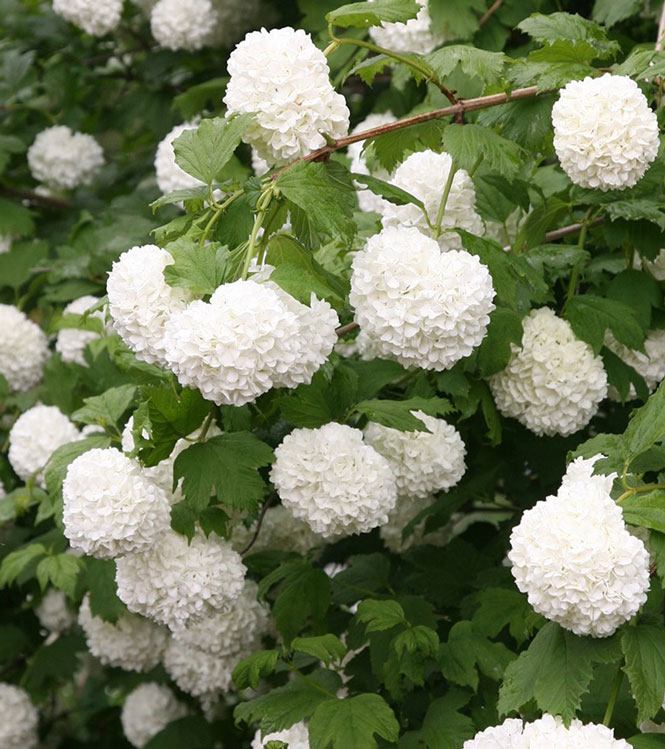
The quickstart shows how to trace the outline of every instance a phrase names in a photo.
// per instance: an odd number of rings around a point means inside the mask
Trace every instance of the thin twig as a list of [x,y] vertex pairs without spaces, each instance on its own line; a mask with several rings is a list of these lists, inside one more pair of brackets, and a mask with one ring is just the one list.
[[17,198],[48,207],[58,209],[67,209],[73,207],[74,204],[69,201],[60,198],[56,198],[47,196],[43,196],[31,191],[17,189],[5,186],[0,186],[0,195]]
[[483,26],[496,11],[500,8],[503,3],[503,0],[496,0],[489,8],[484,15],[480,18],[479,23],[480,26]]
[[359,326],[356,322],[352,322],[339,327],[336,330],[338,337],[341,337],[352,331],[356,330]]
[[662,51],[665,43],[665,1],[661,11],[657,35],[657,40],[655,46],[655,51]]
[[257,525],[253,537],[249,543],[240,553],[243,557],[252,547],[258,538],[261,528],[263,520],[267,511],[277,498],[277,494],[273,492],[266,500],[262,508],[257,521]]

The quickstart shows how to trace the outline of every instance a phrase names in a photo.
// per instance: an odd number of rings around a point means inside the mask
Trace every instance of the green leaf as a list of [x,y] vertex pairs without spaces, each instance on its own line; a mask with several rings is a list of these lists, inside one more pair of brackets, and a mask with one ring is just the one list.
[[593,7],[592,14],[593,20],[608,27],[608,28],[623,20],[635,14],[642,6],[641,0],[596,0]]
[[407,153],[422,150],[426,148],[439,148],[443,124],[434,121],[424,123],[407,128],[392,131],[368,140],[364,155],[369,167],[373,168],[373,162],[377,162],[383,168],[390,173],[405,157]]
[[618,341],[632,349],[643,350],[644,331],[637,321],[633,309],[624,303],[590,294],[576,295],[569,299],[564,308],[564,315],[570,323],[573,330],[578,337],[591,345],[595,354],[599,353],[603,345],[606,331],[610,329]]
[[355,397],[362,400],[370,398],[375,395],[387,385],[405,376],[406,371],[398,362],[380,359],[375,359],[368,361],[348,359],[344,363],[344,368],[349,369],[356,373],[358,379]]
[[185,131],[172,142],[176,164],[186,172],[208,185],[212,185],[218,178],[240,142],[245,131],[254,117],[254,113],[246,113],[226,119],[221,117],[206,119],[195,129]]
[[[31,236],[34,231],[34,224],[32,212],[19,202],[8,200],[4,198],[0,198],[0,233],[14,237]],[[4,270],[5,260],[0,265],[0,278],[5,278]],[[39,243],[42,248],[46,245]],[[18,252],[13,254],[17,256]]]
[[371,4],[367,2],[358,2],[344,5],[326,14],[327,23],[342,27],[349,27],[364,28],[379,25],[384,21],[402,23],[416,17],[420,9],[419,5],[413,0],[375,0]]
[[348,170],[339,163],[333,162],[327,164],[307,162],[300,162],[280,174],[275,184],[289,203],[302,211],[307,224],[316,232],[334,238],[342,237],[350,242],[356,231],[353,215],[356,199],[355,191]]
[[82,560],[64,553],[46,557],[39,562],[36,569],[36,576],[43,592],[50,582],[54,587],[66,593],[69,598],[74,599],[78,579],[82,569]]
[[252,511],[258,508],[266,489],[265,483],[257,469],[269,464],[273,458],[272,449],[250,432],[235,432],[215,437],[205,442],[192,445],[179,454],[174,463],[174,485],[183,477],[182,489],[188,503],[196,511],[203,511],[208,505],[214,487],[219,502],[237,509]]
[[487,4],[484,0],[429,0],[428,7],[432,22],[432,29],[445,32],[446,37],[454,36],[456,38],[467,39],[478,30],[480,17],[485,12]]
[[355,181],[360,183],[367,189],[373,193],[396,205],[401,205],[414,204],[425,213],[426,209],[422,201],[404,190],[390,183],[372,176],[354,173],[350,174]]
[[37,690],[50,681],[56,680],[63,682],[71,680],[80,665],[79,653],[86,650],[86,644],[84,638],[79,634],[62,634],[53,642],[42,646],[34,654],[30,660],[23,677],[22,683],[28,691]]
[[414,397],[400,401],[378,399],[362,401],[355,406],[353,410],[366,416],[371,421],[402,431],[429,431],[425,424],[410,412],[418,410],[432,416],[443,416],[450,413],[454,410],[449,400],[440,397],[430,398]]
[[586,41],[582,40],[573,40],[558,39],[544,47],[531,52],[528,57],[528,62],[547,63],[566,63],[587,65],[596,58],[597,54],[596,50],[593,45]]
[[399,725],[393,712],[383,698],[375,694],[363,694],[342,700],[322,702],[317,708],[309,723],[309,733],[310,743],[318,749],[375,749],[378,745],[374,737],[379,736],[389,742],[396,742],[399,734]]
[[212,749],[215,745],[215,734],[212,726],[202,715],[190,715],[171,722],[144,745],[145,749],[181,749],[185,746],[189,749]]
[[554,96],[543,95],[536,97],[512,102],[483,110],[479,113],[478,123],[486,127],[498,128],[503,137],[520,144],[525,148],[531,150],[541,150],[545,141],[552,138],[551,112],[554,101]]
[[487,333],[478,350],[478,368],[482,377],[488,377],[505,369],[511,359],[511,343],[521,345],[523,330],[521,320],[518,314],[514,311],[504,307],[497,307],[491,314]]
[[657,390],[650,396],[646,404],[632,413],[631,418],[623,437],[624,451],[624,456],[631,460],[651,447],[665,435],[665,384],[661,383]]
[[453,73],[458,65],[466,75],[479,78],[489,85],[498,83],[501,79],[506,58],[502,52],[493,52],[464,45],[447,45],[425,56],[425,60],[434,70],[441,81]]
[[421,734],[428,749],[459,749],[463,742],[473,737],[476,732],[473,722],[468,716],[460,713],[459,709],[467,703],[469,697],[456,690],[451,690],[445,696],[433,700],[429,705],[423,723]]
[[614,74],[627,76],[637,78],[665,75],[665,51],[636,46],[624,61],[613,70]]
[[491,638],[497,637],[506,626],[512,638],[521,646],[532,634],[539,622],[543,621],[542,617],[533,611],[525,595],[514,589],[494,588],[487,588],[477,594],[476,601],[480,604],[473,616],[473,624],[474,630]]
[[499,693],[498,710],[501,716],[517,710],[533,698],[542,711],[561,716],[568,723],[581,708],[581,698],[589,689],[595,663],[610,663],[619,659],[618,644],[615,639],[595,639],[588,637],[579,637],[564,629],[553,621],[543,627],[526,650],[506,668],[504,680]]
[[15,581],[28,565],[36,565],[37,561],[46,556],[46,549],[41,543],[33,543],[19,549],[10,553],[4,558],[0,567],[0,587],[5,587]]
[[390,564],[387,557],[380,553],[351,556],[348,560],[348,566],[333,577],[331,582],[332,590],[332,599],[334,603],[349,605],[371,593],[378,593],[387,588],[390,570]]
[[116,568],[114,560],[103,560],[90,557],[85,557],[86,569],[86,586],[90,596],[89,601],[91,613],[95,616],[113,623],[126,612],[126,605],[117,597],[117,586],[115,580]]
[[233,671],[232,677],[236,687],[239,689],[251,688],[256,689],[261,679],[267,677],[274,671],[279,655],[279,650],[262,650],[254,653],[237,664]]
[[103,427],[116,427],[121,418],[130,407],[135,400],[137,389],[135,385],[127,384],[107,389],[102,395],[89,397],[84,399],[85,406],[72,413],[72,419],[85,424],[97,425]]
[[665,736],[656,734],[639,734],[628,739],[628,743],[635,749],[663,749],[665,746]]
[[661,707],[665,690],[665,630],[660,626],[639,623],[637,626],[624,627],[621,637],[621,644],[625,659],[624,671],[628,677],[632,694],[638,709],[638,723],[653,718]]
[[388,630],[398,625],[406,623],[405,613],[402,607],[397,601],[391,600],[380,600],[368,599],[363,601],[358,605],[357,612],[355,616],[357,621],[365,624],[365,630],[367,633]]
[[347,78],[357,74],[365,84],[371,86],[376,76],[381,74],[386,67],[390,67],[396,64],[395,60],[382,54],[372,56],[366,59],[361,60],[355,64],[348,74]]
[[207,103],[216,104],[222,97],[229,79],[227,76],[208,79],[202,83],[189,87],[185,92],[175,96],[172,103],[172,107],[179,110],[184,120],[189,120],[204,109]]
[[345,365],[339,365],[331,372],[325,366],[316,373],[309,385],[302,384],[289,395],[279,400],[281,415],[291,424],[297,427],[316,428],[332,421],[343,420],[356,397],[360,377],[353,368]]
[[613,56],[618,52],[620,48],[617,42],[609,40],[603,28],[593,21],[584,18],[577,14],[571,14],[560,12],[556,12],[545,15],[538,13],[533,14],[519,23],[517,27],[541,44],[552,43],[562,39],[574,41],[585,41],[592,45],[596,51],[596,56],[602,59]]
[[621,502],[621,507],[625,522],[631,525],[648,528],[665,533],[665,490],[654,490],[649,492],[638,493],[628,497]]
[[209,197],[209,189],[207,185],[202,185],[198,187],[180,189],[163,196],[150,203],[150,207],[155,210],[165,205],[178,204],[191,200],[202,206],[204,201]]
[[166,249],[173,257],[175,262],[164,269],[164,276],[167,283],[171,286],[189,290],[198,296],[211,295],[224,280],[227,266],[226,261],[227,248],[223,247],[218,242],[210,242],[203,246],[187,238],[182,238],[166,245]]
[[454,159],[457,166],[469,170],[475,165],[479,157],[483,156],[483,163],[486,168],[500,174],[510,180],[518,175],[527,156],[526,152],[516,143],[503,137],[481,125],[472,123],[464,125],[454,124],[448,125],[444,131],[442,142],[443,147]]
[[297,637],[291,643],[292,650],[302,652],[312,656],[322,661],[328,666],[333,662],[337,662],[341,661],[347,651],[346,647],[335,634],[328,633],[317,637]]
[[[9,252],[0,255],[0,286],[5,286],[17,289],[27,282],[35,273],[35,269],[43,262],[48,253],[48,247],[45,242],[35,241],[36,242],[15,243]],[[0,213],[2,210],[2,203],[0,198]]]

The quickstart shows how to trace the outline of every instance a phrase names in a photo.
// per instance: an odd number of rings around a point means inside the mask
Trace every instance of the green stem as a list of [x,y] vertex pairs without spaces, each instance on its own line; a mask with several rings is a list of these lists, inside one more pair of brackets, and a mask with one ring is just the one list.
[[619,503],[630,496],[635,494],[665,489],[665,484],[654,483],[638,487],[631,487],[627,489],[624,493],[617,498],[616,502]]
[[472,166],[470,170],[468,172],[469,177],[472,178],[481,164],[484,158],[484,154],[481,154]]
[[260,195],[257,205],[257,212],[252,230],[246,251],[241,274],[241,279],[246,281],[251,261],[255,254],[258,234],[263,224],[266,214],[274,193],[274,185],[270,185],[268,189]]
[[[579,262],[574,265],[569,282],[566,299],[568,302],[575,294],[582,265],[582,262]],[[580,249],[584,248],[587,233],[591,215],[593,209],[589,208],[583,219],[577,245]]]
[[612,687],[612,689],[606,711],[602,722],[604,726],[609,727],[611,721],[617,698],[623,678],[623,671],[620,663]]
[[204,423],[200,434],[197,441],[200,442],[204,442],[211,426],[214,420],[215,412],[215,407],[213,407],[208,414]]
[[243,190],[239,190],[234,193],[225,201],[221,204],[217,204],[212,198],[212,206],[213,214],[208,222],[200,239],[199,244],[202,247],[207,239],[215,224],[219,219],[226,208],[245,192]]
[[452,159],[449,174],[444,189],[439,207],[435,224],[433,228],[433,237],[438,240],[441,233],[441,225],[444,217],[445,209],[452,186],[457,167],[454,159]]

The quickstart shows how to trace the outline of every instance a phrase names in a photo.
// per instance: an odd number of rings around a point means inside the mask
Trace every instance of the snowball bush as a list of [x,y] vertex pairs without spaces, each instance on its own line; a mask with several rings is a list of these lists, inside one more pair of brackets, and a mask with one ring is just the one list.
[[123,0],[105,0],[101,2],[97,0],[53,0],[53,8],[54,12],[92,36],[103,36],[114,30],[119,25],[123,7]]
[[186,706],[177,700],[171,689],[164,685],[153,682],[138,685],[126,698],[121,711],[121,722],[126,737],[133,746],[141,749],[171,722],[187,715],[188,711]]
[[68,126],[53,126],[39,133],[30,147],[27,156],[30,169],[34,179],[56,190],[72,189],[81,185],[89,185],[104,163],[103,150],[92,135],[72,131]]
[[448,34],[441,30],[432,29],[432,24],[428,8],[428,0],[416,0],[421,7],[415,18],[410,19],[404,23],[384,22],[379,26],[370,26],[370,36],[380,46],[396,52],[410,52],[425,55],[431,52],[450,38]]
[[579,635],[607,637],[635,614],[646,600],[650,582],[648,553],[642,541],[627,531],[620,508],[609,494],[615,476],[593,475],[594,459],[577,458],[569,465],[558,493],[548,497],[524,513],[520,523],[513,529],[508,557],[518,588],[527,594],[530,603],[537,612]]
[[5,749],[35,749],[38,745],[38,713],[29,696],[22,688],[6,683],[0,683],[0,745]]
[[369,238],[364,249],[353,258],[350,301],[355,310],[355,319],[373,342],[382,357],[395,359],[405,366],[441,371],[450,368],[459,360],[470,355],[486,334],[490,314],[495,308],[493,301],[495,294],[489,270],[474,256],[464,251],[453,250],[442,254],[436,241],[427,237],[414,228],[390,227]]
[[36,614],[42,627],[54,634],[59,634],[71,628],[76,620],[75,614],[69,609],[65,594],[61,591],[50,587],[43,596],[39,604],[35,609]]
[[12,305],[0,304],[0,374],[5,377],[11,390],[25,392],[38,384],[42,377],[43,368],[49,356],[48,341],[42,330],[21,311]]

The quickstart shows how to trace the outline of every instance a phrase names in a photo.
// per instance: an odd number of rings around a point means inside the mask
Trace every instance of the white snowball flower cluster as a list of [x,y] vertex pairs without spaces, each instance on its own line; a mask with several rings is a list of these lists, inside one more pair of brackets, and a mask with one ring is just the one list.
[[104,163],[103,149],[91,135],[75,132],[66,126],[53,126],[39,133],[28,150],[27,157],[30,170],[35,180],[42,182],[55,189],[71,189],[81,185],[89,185]]
[[624,189],[634,186],[642,177],[658,153],[659,141],[659,129],[656,116],[635,81],[628,77],[607,73],[597,78],[587,77],[580,81],[571,81],[561,90],[559,98],[552,110],[552,120],[554,128],[554,146],[562,168],[574,183],[583,187],[603,190]]
[[366,532],[386,522],[390,511],[395,505],[397,493],[395,479],[388,461],[362,440],[362,431],[336,423],[330,423],[316,429],[294,429],[275,450],[276,459],[271,471],[271,478],[285,507],[296,517],[305,520],[314,532],[328,538],[337,534],[349,535]]
[[6,379],[12,391],[25,392],[38,384],[41,379],[44,365],[49,356],[48,341],[43,331],[20,310],[12,305],[0,304],[0,372]]
[[[665,329],[647,331],[644,342],[645,353],[630,349],[618,342],[610,332],[606,334],[605,345],[628,365],[643,377],[650,392],[653,392],[665,377]],[[614,387],[610,387],[609,394],[613,399],[620,400],[618,393]],[[635,398],[636,394],[634,386],[631,384],[627,399]]]
[[[428,150],[411,154],[395,171],[391,181],[396,186],[408,192],[421,200],[425,207],[429,220],[433,225],[436,221],[443,193],[449,176],[452,160],[449,154]],[[462,247],[459,235],[450,229],[459,228],[481,237],[484,232],[484,226],[481,218],[475,209],[475,188],[467,172],[459,168],[455,173],[447,200],[441,225],[442,231],[438,241],[442,250],[458,249]],[[429,226],[422,210],[415,204],[397,205],[383,200],[382,205],[383,227],[414,227],[429,235]]]
[[124,733],[129,742],[135,747],[142,749],[150,740],[164,729],[169,723],[185,716],[188,712],[187,707],[177,700],[171,689],[164,685],[152,682],[139,685],[127,696],[123,705],[120,718]]
[[164,655],[164,665],[170,676],[182,690],[211,703],[220,692],[227,692],[232,686],[232,672],[238,662],[260,649],[263,637],[270,631],[269,609],[257,600],[258,588],[254,582],[246,581],[241,593],[227,611],[215,613],[195,624],[175,633],[171,639]]
[[[59,331],[56,340],[55,349],[61,355],[62,361],[69,363],[75,363],[85,366],[84,350],[91,341],[98,339],[100,335],[93,331],[70,328],[66,328]],[[87,295],[70,302],[63,310],[63,316],[70,315],[82,315],[99,302],[97,297]],[[89,319],[97,319],[104,322],[104,313],[99,310],[89,314]]]
[[329,80],[329,68],[325,56],[314,44],[309,34],[300,29],[287,28],[250,32],[230,55],[227,67],[231,77],[224,99],[229,114],[251,112],[257,115],[245,132],[244,138],[270,166],[280,166],[304,156],[325,145],[324,134],[336,139],[347,133],[350,114],[343,96],[335,92]]
[[4,235],[0,233],[0,254],[4,254],[10,251],[13,243],[13,238],[8,235]]
[[443,546],[451,539],[454,529],[454,522],[457,518],[453,516],[451,522],[429,533],[425,533],[426,518],[414,527],[411,533],[404,540],[402,536],[403,530],[412,519],[434,501],[434,496],[424,499],[416,497],[399,496],[394,509],[389,514],[387,522],[380,527],[379,534],[388,549],[395,553],[401,553],[414,546],[424,544]]
[[287,729],[267,734],[263,737],[260,730],[257,731],[251,744],[251,749],[262,749],[269,741],[280,741],[286,743],[290,749],[310,749],[308,730],[307,725],[303,722],[299,722]]
[[8,458],[15,472],[24,482],[34,475],[36,484],[44,488],[45,484],[43,469],[54,451],[61,446],[77,440],[81,438],[80,432],[68,418],[55,406],[46,406],[39,404],[25,411],[15,422],[9,434],[9,447]]
[[273,387],[292,387],[309,381],[333,349],[338,318],[328,303],[313,296],[309,307],[298,302],[272,283],[259,283],[252,279],[221,285],[207,303],[200,300],[194,301],[183,310],[172,315],[164,330],[167,363],[183,386],[198,387],[205,398],[220,404],[239,406],[252,401]]
[[615,739],[613,730],[601,724],[584,724],[575,718],[567,729],[561,718],[546,714],[543,717],[531,723],[523,723],[521,719],[507,719],[500,725],[488,728],[476,734],[473,739],[467,740],[462,749],[543,749],[547,747],[556,747],[560,749],[630,749],[630,745],[623,739]]
[[148,549],[170,528],[170,502],[164,491],[145,477],[138,462],[129,458],[115,448],[89,450],[78,457],[69,465],[63,485],[63,512],[64,532],[72,547],[81,549],[86,554],[100,558],[107,558]]
[[417,0],[421,8],[416,17],[404,23],[383,22],[380,26],[374,26],[369,29],[370,35],[376,44],[392,51],[401,52],[411,52],[424,55],[429,53],[449,39],[453,37],[441,30],[432,31],[428,5],[428,0]]
[[167,643],[168,635],[165,629],[148,620],[133,614],[122,614],[114,624],[92,615],[87,594],[79,608],[78,622],[84,632],[89,651],[104,664],[130,671],[145,672],[151,670],[159,663]]
[[[319,535],[313,532],[307,523],[300,519],[296,518],[284,507],[280,505],[269,509],[265,512],[258,537],[252,547],[252,552],[267,550],[292,551],[305,555],[313,548],[324,545],[324,539]],[[234,548],[241,550],[245,548],[253,538],[256,527],[256,523],[248,528],[241,523],[233,529],[232,540]]]
[[452,250],[442,254],[436,241],[422,234],[415,228],[390,227],[369,238],[364,250],[355,255],[352,265],[350,304],[355,308],[355,320],[371,339],[382,357],[396,360],[405,366],[441,371],[449,368],[472,352],[482,341],[486,333],[495,294],[489,270],[476,257],[465,251]]
[[196,129],[197,125],[191,121],[174,127],[162,140],[158,145],[154,162],[158,187],[162,194],[166,195],[177,190],[194,188],[203,185],[201,181],[186,172],[176,163],[173,142],[186,131]]
[[[370,175],[385,181],[390,181],[390,175],[385,169],[379,168],[371,173],[362,152],[364,142],[357,142],[348,146],[347,153],[351,160],[350,172],[359,174]],[[360,211],[381,213],[384,201],[381,197],[376,195],[367,189],[359,189],[357,194]],[[395,116],[390,112],[383,113],[372,113],[352,130],[352,134],[366,131],[395,121]]]
[[147,616],[176,630],[216,611],[227,609],[242,592],[246,569],[239,555],[228,542],[212,534],[207,538],[199,532],[190,540],[167,527],[151,547],[142,553],[128,554],[117,559],[116,579],[119,597],[131,611]]
[[511,548],[508,555],[517,587],[526,594],[534,610],[579,635],[607,637],[635,614],[646,600],[650,582],[649,569],[649,554],[642,541],[627,531],[620,508],[610,496],[610,490],[615,476],[593,475],[593,465],[598,456],[592,459],[577,458],[569,465],[557,494],[548,497],[523,514],[521,521],[511,532]]
[[466,448],[458,431],[444,420],[428,415],[421,411],[412,411],[413,415],[421,420],[429,430],[408,432],[390,428],[373,422],[369,423],[364,431],[364,440],[388,460],[396,479],[398,495],[424,498],[433,493],[450,488],[458,483],[466,470],[465,458]]
[[73,625],[76,620],[75,614],[68,608],[65,594],[61,591],[53,588],[49,588],[42,598],[39,604],[35,609],[36,614],[42,627],[52,633],[58,634],[67,630]]
[[122,254],[118,261],[114,262],[107,281],[109,308],[115,330],[141,361],[166,366],[164,328],[171,314],[184,309],[191,297],[185,290],[168,286],[163,273],[165,267],[174,263],[170,253],[154,245],[145,245],[131,248]]
[[607,396],[607,377],[601,357],[595,356],[590,346],[576,337],[569,323],[559,317],[550,309],[545,307],[531,311],[523,321],[523,339],[520,347],[511,344],[512,356],[507,367],[489,379],[489,384],[497,406],[504,416],[515,418],[537,435],[570,435],[587,425],[598,409],[600,402]]
[[101,2],[97,0],[53,0],[53,9],[55,13],[91,35],[96,37],[103,36],[112,31],[118,26],[122,14],[123,0],[105,0]]
[[37,731],[39,718],[38,713],[29,696],[23,689],[7,683],[0,683],[0,745],[4,749],[36,749],[38,745],[38,735]]

